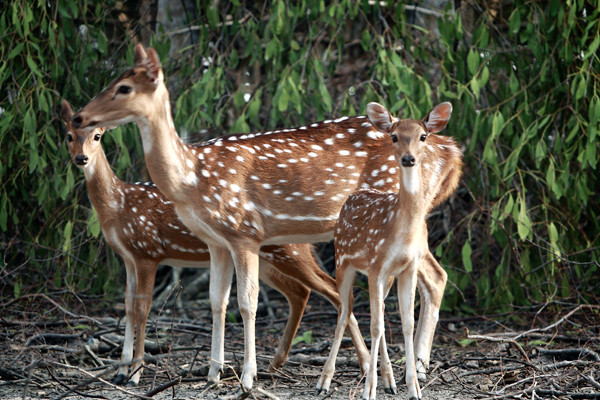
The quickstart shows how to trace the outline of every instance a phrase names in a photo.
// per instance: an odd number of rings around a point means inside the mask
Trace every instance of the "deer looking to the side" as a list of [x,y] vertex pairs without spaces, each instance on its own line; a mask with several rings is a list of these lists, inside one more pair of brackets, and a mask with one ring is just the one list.
[[[99,127],[113,127],[135,121],[140,130],[148,171],[160,191],[174,203],[177,214],[191,232],[208,244],[211,257],[211,277],[214,270],[230,280],[234,264],[237,275],[238,301],[244,324],[245,352],[241,381],[244,388],[250,389],[256,373],[255,333],[254,328],[258,291],[258,250],[261,244],[306,243],[331,240],[335,223],[344,202],[351,193],[360,188],[374,188],[384,191],[398,190],[398,167],[392,154],[388,136],[375,130],[366,117],[342,117],[295,128],[223,136],[195,146],[184,144],[178,136],[171,116],[169,96],[156,50],[138,44],[135,48],[134,66],[123,73],[73,117],[73,126],[86,131]],[[422,363],[418,369],[423,375],[427,367],[441,300],[446,282],[446,273],[432,257],[426,257],[419,271],[419,289],[423,291],[424,300],[418,327],[417,354]],[[218,382],[224,360],[223,347],[224,318],[219,317],[228,292],[211,283],[211,304],[213,308],[213,338],[209,381]],[[366,372],[369,356],[355,319],[351,314],[348,327],[357,350],[361,368]]]
[[335,359],[353,304],[352,286],[357,271],[367,274],[370,300],[371,324],[371,356],[362,399],[376,399],[378,352],[382,355],[381,375],[387,390],[395,393],[396,387],[384,335],[384,301],[395,276],[397,280],[398,301],[405,343],[406,361],[406,382],[410,400],[421,399],[421,391],[418,383],[413,339],[415,290],[417,282],[417,272],[423,257],[428,257],[427,228],[425,219],[433,204],[432,198],[446,198],[456,189],[462,168],[462,154],[454,139],[434,134],[445,128],[452,111],[451,103],[443,103],[433,108],[423,121],[393,118],[387,109],[377,103],[368,103],[367,110],[369,119],[377,130],[391,136],[393,143],[393,154],[399,165],[400,187],[398,193],[385,193],[374,190],[361,190],[351,195],[343,206],[335,228],[334,238],[336,266],[336,281],[342,303],[339,313],[337,328],[329,357],[316,389],[328,391],[335,366]]
[[[98,215],[104,237],[113,250],[122,257],[125,263],[127,279],[125,301],[126,318],[125,335],[120,366],[114,379],[117,384],[127,381],[130,363],[132,374],[128,383],[137,384],[140,378],[144,352],[145,328],[151,304],[156,272],[159,264],[184,267],[209,267],[209,253],[207,245],[194,236],[177,217],[173,204],[164,197],[152,183],[136,184],[123,182],[112,171],[101,145],[104,128],[96,128],[85,132],[72,127],[71,120],[73,113],[68,103],[63,100],[61,114],[66,126],[68,148],[74,163],[83,170],[89,198]],[[271,369],[277,369],[285,362],[302,317],[311,289],[323,295],[335,306],[339,307],[339,299],[334,280],[320,269],[309,244],[291,244],[280,246],[264,246],[260,252],[260,279],[283,294],[288,301],[290,309],[289,316],[285,329],[271,364]],[[216,281],[211,274],[211,285]],[[222,282],[226,285],[228,280],[223,278]],[[135,335],[135,356],[133,354]]]

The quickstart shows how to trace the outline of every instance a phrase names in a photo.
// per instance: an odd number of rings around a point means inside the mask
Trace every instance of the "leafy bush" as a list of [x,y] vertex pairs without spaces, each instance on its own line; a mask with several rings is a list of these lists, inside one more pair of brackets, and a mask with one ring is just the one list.
[[[233,131],[247,131],[297,125],[334,116],[361,114],[369,101],[380,101],[398,116],[422,117],[437,101],[452,101],[455,111],[447,132],[465,146],[465,176],[457,195],[430,217],[430,246],[451,276],[443,307],[454,310],[509,310],[517,307],[564,301],[589,302],[598,300],[599,208],[594,198],[600,183],[596,173],[600,113],[598,61],[598,4],[584,1],[533,3],[520,0],[489,9],[485,2],[471,2],[456,11],[449,6],[438,16],[396,3],[306,0],[298,2],[220,2],[217,9],[209,0],[198,0],[199,17],[188,21],[195,38],[194,44],[170,54],[172,33],[159,27],[151,40],[163,60],[178,129],[183,136],[206,138]],[[132,65],[132,38],[140,29],[134,14],[117,1],[106,1],[94,6],[65,0],[54,5],[13,0],[1,7],[0,28],[3,32],[0,71],[2,114],[0,119],[1,175],[0,228],[7,272],[1,282],[18,295],[23,285],[39,284],[30,290],[60,288],[101,290],[104,283],[113,281],[120,261],[105,253],[98,235],[98,226],[86,200],[82,174],[72,165],[62,144],[63,134],[56,107],[62,97],[81,107],[125,66]],[[106,136],[104,145],[119,176],[126,180],[140,180],[144,173],[137,128],[129,125]]]

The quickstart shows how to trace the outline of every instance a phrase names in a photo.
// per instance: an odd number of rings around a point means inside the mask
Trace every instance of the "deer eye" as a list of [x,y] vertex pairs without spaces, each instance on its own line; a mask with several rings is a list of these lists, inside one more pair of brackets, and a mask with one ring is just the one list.
[[398,138],[396,134],[392,134],[391,137],[391,138],[394,143],[398,142]]
[[101,135],[99,134],[95,134],[94,139],[95,141],[99,141],[101,137]]
[[123,85],[117,89],[117,92],[123,94],[127,94],[131,92],[132,90],[131,86]]
[[425,141],[427,136],[426,134],[422,134],[420,137],[420,141],[424,142]]
[[67,137],[67,141],[69,142],[73,142],[73,136],[70,134],[68,134]]

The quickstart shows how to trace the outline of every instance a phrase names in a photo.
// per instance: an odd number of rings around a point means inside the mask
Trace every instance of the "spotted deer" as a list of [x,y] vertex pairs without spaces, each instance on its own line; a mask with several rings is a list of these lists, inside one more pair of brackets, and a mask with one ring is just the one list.
[[[110,246],[125,261],[127,282],[125,300],[126,319],[125,336],[120,365],[115,380],[117,384],[127,381],[129,364],[133,373],[129,380],[129,384],[138,384],[140,377],[144,352],[145,328],[151,304],[156,271],[159,264],[186,267],[209,267],[209,253],[207,245],[194,236],[177,217],[173,203],[165,198],[152,183],[126,183],[120,180],[111,169],[101,145],[104,128],[97,128],[87,131],[74,128],[71,122],[73,111],[67,102],[63,100],[61,113],[67,129],[67,142],[72,159],[84,172],[89,199],[97,213],[105,239]],[[308,244],[267,245],[260,250],[260,279],[283,294],[289,302],[289,318],[271,364],[271,369],[276,370],[285,362],[302,317],[311,289],[323,295],[335,306],[339,307],[340,300],[333,279],[320,269]],[[220,290],[228,291],[228,287],[221,287]],[[223,284],[227,284],[228,279],[222,279]],[[133,354],[135,336],[135,356]]]
[[[140,130],[148,171],[161,192],[174,203],[177,215],[192,232],[208,244],[211,257],[211,269],[226,271],[234,264],[237,276],[238,302],[244,324],[245,354],[241,380],[244,388],[251,388],[256,372],[255,338],[254,327],[258,289],[257,277],[258,249],[262,244],[309,243],[332,240],[335,222],[344,202],[353,191],[362,188],[375,188],[385,191],[398,190],[398,168],[391,150],[389,137],[373,128],[367,117],[343,117],[293,128],[227,135],[196,145],[185,144],[177,135],[171,115],[169,96],[156,50],[138,44],[135,48],[134,66],[120,75],[73,117],[73,126],[88,131],[100,126],[113,127],[135,121]],[[420,371],[425,372],[440,304],[446,281],[446,272],[431,258],[427,258],[419,270],[420,289],[424,290],[424,325],[419,327],[423,333],[417,346],[423,364]],[[365,372],[368,367],[368,353],[354,316],[350,315],[348,328],[357,350],[361,367]],[[218,382],[223,362],[223,343],[213,342],[209,380]],[[227,291],[211,288],[211,303],[217,314],[225,300]],[[222,320],[216,317],[213,327],[214,331],[223,331]]]
[[[415,289],[417,284],[417,273],[424,257],[431,257],[428,249],[426,215],[439,200],[448,197],[456,188],[462,171],[462,154],[453,138],[435,134],[444,129],[451,115],[452,107],[450,103],[443,103],[433,108],[423,121],[393,118],[387,109],[376,103],[368,103],[367,110],[369,120],[377,130],[390,136],[393,143],[393,154],[400,167],[398,172],[400,183],[398,193],[387,193],[370,189],[361,190],[354,193],[345,202],[335,227],[334,237],[336,270],[336,280],[342,303],[339,313],[338,322],[330,354],[316,389],[327,392],[334,372],[335,361],[353,303],[352,288],[357,270],[368,276],[371,319],[371,350],[370,363],[366,378],[363,399],[376,399],[378,351],[382,357],[381,375],[386,391],[396,394],[396,386],[387,350],[384,333],[384,300],[395,277],[397,281],[398,300],[405,343],[406,361],[406,381],[410,400],[421,399],[421,391],[418,383],[413,338]],[[436,262],[432,257],[430,262]]]

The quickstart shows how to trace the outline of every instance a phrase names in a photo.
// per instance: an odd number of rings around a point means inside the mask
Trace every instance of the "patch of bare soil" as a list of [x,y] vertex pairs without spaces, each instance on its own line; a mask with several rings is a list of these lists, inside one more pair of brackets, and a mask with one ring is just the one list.
[[[362,399],[363,382],[351,342],[345,339],[330,393],[317,395],[314,388],[328,353],[336,322],[336,311],[327,303],[312,295],[288,361],[277,374],[266,373],[269,362],[286,321],[287,305],[275,292],[269,292],[271,299],[263,297],[256,329],[259,374],[251,393],[242,393],[237,376],[243,356],[243,325],[236,321],[227,324],[226,346],[228,365],[219,386],[207,386],[206,374],[210,352],[210,307],[206,300],[187,301],[153,311],[149,320],[146,346],[147,358],[140,383],[137,387],[118,386],[111,383],[119,359],[123,337],[122,305],[114,303],[104,312],[96,308],[88,314],[85,309],[75,304],[66,305],[58,298],[40,295],[0,304],[0,399],[216,399]],[[507,315],[483,318],[460,318],[444,315],[438,327],[427,381],[421,384],[424,399],[600,399],[599,308],[595,306],[578,306],[557,316],[547,312],[521,316],[522,320],[529,320],[527,329],[517,330],[514,316]],[[384,393],[380,384],[378,398],[406,398],[406,391],[402,382],[404,349],[399,316],[394,311],[394,299],[388,297],[386,333],[399,391],[397,396]],[[368,302],[358,302],[355,310],[368,344]],[[237,304],[233,297],[230,308]],[[234,309],[230,319],[236,319]]]

